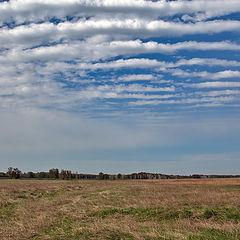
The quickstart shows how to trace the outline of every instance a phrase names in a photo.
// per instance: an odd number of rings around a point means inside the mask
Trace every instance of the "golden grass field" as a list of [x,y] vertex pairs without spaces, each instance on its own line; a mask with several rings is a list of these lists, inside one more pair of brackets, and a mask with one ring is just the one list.
[[117,180],[113,181],[107,180],[74,180],[70,181],[52,180],[0,180],[0,240],[7,240],[29,239],[40,240],[51,239],[57,240],[92,239],[110,239],[114,240],[121,239],[127,240],[140,239],[150,240],[161,239],[200,239],[204,240],[211,239],[240,239],[240,179],[205,179],[193,180]]

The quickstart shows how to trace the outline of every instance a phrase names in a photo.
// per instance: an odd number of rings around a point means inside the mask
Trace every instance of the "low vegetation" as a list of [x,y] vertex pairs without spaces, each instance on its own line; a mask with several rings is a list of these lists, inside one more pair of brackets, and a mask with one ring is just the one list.
[[116,180],[112,181],[88,180],[74,180],[70,181],[60,180],[38,180],[6,179],[0,181],[0,232],[1,240],[19,239],[46,240],[92,239],[131,240],[135,239],[150,240],[173,240],[177,239],[206,240],[229,240],[240,239],[240,179],[172,179],[150,180]]

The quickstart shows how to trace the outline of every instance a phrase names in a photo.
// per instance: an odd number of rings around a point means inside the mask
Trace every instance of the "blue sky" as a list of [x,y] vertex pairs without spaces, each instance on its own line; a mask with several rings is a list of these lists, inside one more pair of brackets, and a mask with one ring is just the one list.
[[4,171],[10,166],[18,167],[24,171],[48,170],[51,166],[82,172],[97,173],[101,171],[112,173],[144,171],[181,174],[204,173],[238,174],[240,169],[240,37],[240,0],[149,1],[139,0],[62,0],[56,1],[50,0],[0,1],[0,170]]

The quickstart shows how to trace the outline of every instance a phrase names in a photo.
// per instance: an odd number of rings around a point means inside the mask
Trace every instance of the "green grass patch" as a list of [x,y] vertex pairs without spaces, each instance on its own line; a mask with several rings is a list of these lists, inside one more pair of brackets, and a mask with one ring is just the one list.
[[172,208],[164,208],[160,207],[156,208],[135,208],[129,207],[131,208],[111,208],[105,209],[101,211],[93,213],[92,215],[94,216],[98,216],[102,218],[106,218],[107,216],[116,215],[114,214],[126,215],[130,215],[135,216],[141,219],[156,218],[160,220],[169,220],[181,218],[188,218],[192,216],[192,211],[189,209],[183,208],[185,209],[179,210]]
[[223,187],[229,189],[231,190],[234,189],[239,190],[240,189],[240,185],[227,185]]
[[56,240],[79,240],[96,239],[117,240],[135,240],[135,239],[131,234],[122,232],[123,231],[108,229],[104,229],[98,232],[93,232],[89,230],[88,230],[86,226],[81,231],[75,229],[75,223],[80,219],[67,216],[60,219],[58,219],[49,226],[47,228],[43,229],[42,234],[33,238],[34,240],[38,240],[42,239],[41,235],[45,236],[47,239]]
[[[72,225],[75,221],[75,219],[71,217],[65,216],[67,217],[58,218],[57,220],[53,222],[47,227],[42,230],[44,236],[47,236],[47,239],[55,240],[68,239],[74,239],[73,236],[73,229]],[[34,240],[40,239],[38,240],[42,239],[41,236],[36,236],[36,237],[32,239],[36,239]],[[47,218],[46,221],[48,221]]]
[[204,209],[202,213],[197,217],[207,219],[213,218],[215,220],[231,220],[240,221],[240,209],[238,208],[231,208],[223,207],[221,208],[213,208],[215,209],[208,208]]
[[201,229],[200,233],[192,234],[188,235],[187,239],[190,240],[239,240],[240,238],[240,231],[230,232],[222,230],[211,228],[213,229]]
[[0,219],[3,220],[8,220],[16,216],[15,208],[16,208],[17,203],[5,202],[0,202]]
[[208,219],[212,218],[216,221],[224,221],[229,220],[240,221],[240,208],[212,208],[214,209],[208,208],[186,208],[188,207],[178,209],[174,208],[165,208],[161,207],[155,208],[129,208],[110,208],[104,209],[100,211],[92,213],[92,216],[97,216],[103,218],[114,215],[118,214],[119,215],[131,215],[141,219],[146,219],[155,218],[159,220],[166,220],[187,219],[191,218],[204,219]]
[[71,239],[76,240],[91,240],[95,239],[95,240],[99,239],[110,240],[136,240],[136,239],[133,235],[117,230],[104,229],[104,230],[98,232],[94,232],[94,233],[88,230],[79,231],[75,233]]
[[136,238],[132,235],[128,233],[123,232],[118,230],[104,230],[106,231],[102,231],[96,234],[96,240],[98,235],[100,236],[104,236],[104,239],[109,240],[135,240]]

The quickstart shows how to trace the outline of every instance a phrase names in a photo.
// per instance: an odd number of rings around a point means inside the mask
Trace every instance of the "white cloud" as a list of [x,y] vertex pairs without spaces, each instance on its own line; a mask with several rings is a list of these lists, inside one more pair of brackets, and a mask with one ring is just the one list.
[[208,58],[194,58],[190,59],[182,59],[177,62],[176,62],[175,66],[177,67],[182,66],[202,65],[213,66],[232,67],[240,67],[240,62],[236,61],[228,60],[224,59]]
[[215,82],[205,82],[193,84],[188,85],[190,86],[198,88],[229,88],[240,87],[240,82],[222,82],[219,81]]
[[[151,41],[147,42],[142,42],[141,40],[125,41],[120,41],[102,42],[101,37],[98,42],[92,41],[92,39],[88,39],[85,41],[74,41],[71,43],[59,44],[51,46],[42,46],[35,48],[26,50],[22,50],[18,48],[14,48],[8,51],[5,51],[0,58],[0,63],[18,62],[39,61],[59,61],[80,60],[85,62],[94,61],[101,59],[107,59],[113,57],[124,55],[125,56],[132,56],[145,53],[153,53],[172,54],[177,51],[184,50],[199,50],[203,51],[212,50],[240,50],[240,45],[229,42],[199,42],[193,41],[179,42],[175,44],[164,44]],[[149,64],[158,66],[163,65],[166,67],[166,63],[160,62],[156,60],[139,60],[117,60],[114,65],[124,64],[124,61],[128,61],[128,65],[133,61],[140,63],[142,61],[148,61]],[[88,65],[92,68],[111,68],[111,62],[109,63],[97,63],[93,65]],[[180,60],[177,64],[170,63],[168,67],[180,66],[183,65],[183,60]],[[197,60],[201,64],[203,64],[200,60],[195,59],[195,64]],[[185,64],[190,64],[190,59],[187,63],[185,59]],[[86,67],[88,66],[83,64],[79,67]],[[225,62],[217,63],[223,65]],[[208,59],[205,64],[211,61]]]
[[[169,62],[159,61],[155,59],[141,58],[132,58],[130,59],[120,59],[115,61],[111,61],[100,63],[90,64],[92,63],[82,63],[78,65],[80,68],[87,69],[93,69],[91,70],[100,69],[108,69],[115,68],[113,69],[122,68],[151,68],[160,67],[160,69],[164,69],[179,67],[183,66],[202,65],[212,66],[231,67],[236,67],[240,66],[240,62],[223,59],[209,58],[202,58],[182,59],[180,60],[175,63],[173,62]],[[226,45],[226,49],[231,46],[230,45]],[[198,44],[197,42],[196,45]],[[181,74],[183,73],[182,71]]]
[[[159,53],[164,54],[175,54],[180,51],[240,50],[240,45],[231,41],[209,42],[186,41],[173,43],[163,43],[149,40],[145,41],[141,40],[150,36],[178,36],[187,34],[216,33],[224,31],[239,31],[240,27],[239,21],[229,20],[215,20],[195,23],[163,20],[157,16],[162,11],[167,11],[166,16],[182,13],[194,13],[198,15],[198,9],[203,9],[203,15],[207,16],[234,11],[231,7],[213,12],[213,1],[207,3],[207,7],[200,1],[153,2],[147,1],[81,1],[61,1],[57,2],[49,1],[16,1],[0,3],[0,13],[3,12],[2,19],[9,21],[8,16],[20,23],[21,19],[25,21],[24,25],[5,27],[0,28],[0,39],[1,47],[0,58],[1,86],[0,93],[3,97],[0,105],[6,109],[10,106],[37,107],[51,107],[63,109],[72,108],[78,101],[81,107],[89,100],[98,98],[103,99],[126,99],[131,98],[148,100],[166,99],[161,101],[176,103],[182,103],[183,95],[180,89],[176,89],[171,80],[164,78],[166,73],[171,73],[175,76],[187,77],[191,76],[216,80],[224,78],[239,77],[239,71],[228,70],[211,73],[206,71],[200,72],[184,71],[175,67],[198,65],[229,67],[240,67],[240,62],[223,59],[207,58],[181,59],[175,62],[160,61],[156,59],[140,58],[123,59],[126,57],[132,57],[141,54]],[[92,77],[91,73],[98,70],[110,70],[119,68],[131,69],[135,68],[146,69],[152,68],[152,73],[126,74],[119,76],[113,74],[108,78]],[[64,22],[57,23],[33,21],[39,18],[39,10],[47,9],[41,18],[48,20],[55,11]],[[81,19],[66,20],[64,13],[74,11],[76,15],[81,15]],[[143,10],[157,13],[156,17],[139,14]],[[143,81],[147,84],[119,84],[119,82]],[[105,11],[111,13],[120,11],[118,15],[111,18],[109,14],[104,15]],[[65,78],[66,82],[56,81],[59,75]],[[69,82],[76,84],[75,88],[68,87]],[[116,60],[110,59],[119,56],[123,58]],[[83,17],[90,12],[93,13],[87,18]],[[184,99],[185,102],[196,101]],[[94,86],[97,81],[100,85]],[[124,10],[128,10],[125,16]],[[182,94],[177,95],[178,90]],[[163,75],[158,74],[163,71]],[[11,15],[15,12],[15,16]]]
[[[130,107],[131,106],[135,106],[154,105],[158,105],[173,104],[193,104],[198,103],[200,107],[201,106],[211,106],[210,104],[213,104],[212,106],[216,106],[216,104],[226,103],[231,102],[237,100],[239,100],[239,97],[229,96],[214,97],[210,96],[212,97],[198,98],[188,98],[165,100],[138,100],[134,102],[133,101],[129,102]],[[203,105],[200,103],[209,103],[209,104],[207,105]]]
[[[48,22],[37,24],[33,23],[31,24],[18,26],[12,29],[5,27],[0,29],[0,43],[2,47],[13,45],[23,45],[23,47],[29,47],[41,44],[48,44],[54,42],[58,42],[62,39],[69,40],[77,40],[98,35],[105,35],[115,39],[122,39],[143,38],[167,36],[180,36],[192,34],[205,34],[218,33],[226,31],[239,31],[240,27],[240,21],[228,20],[218,20],[205,22],[191,23],[169,22],[161,20],[150,21],[143,19],[90,19],[88,20],[81,20],[77,22],[65,22],[57,24],[58,25]],[[157,43],[151,42],[142,45],[146,48],[164,50],[161,44],[157,45]],[[135,41],[130,41],[128,44],[141,44]],[[208,46],[200,45],[199,49],[204,49]],[[116,42],[115,44],[118,48],[121,42]],[[189,41],[190,46],[185,46],[185,48],[192,48],[191,43]],[[181,45],[176,44],[175,48],[181,48]],[[112,42],[112,48],[115,45]]]
[[133,58],[129,59],[121,59],[113,61],[105,62],[101,63],[97,63],[91,64],[92,63],[86,64],[80,64],[81,67],[85,69],[107,69],[126,68],[150,68],[162,66],[165,66],[166,63],[165,62],[161,62],[155,59],[141,58]]
[[227,78],[240,78],[240,71],[224,70],[226,71],[223,71],[211,74],[211,77],[210,78],[215,80]]
[[[184,19],[196,20],[200,20],[212,17],[220,16],[240,11],[240,5],[238,0],[230,0],[226,1],[222,0],[213,0],[173,1],[168,2],[166,1],[156,1],[156,2],[140,0],[123,0],[119,1],[109,0],[74,0],[68,1],[64,0],[58,1],[50,0],[46,1],[44,0],[27,0],[23,1],[19,0],[10,0],[12,1],[0,3],[0,22],[10,21],[12,18],[19,23],[24,22],[26,18],[30,21],[48,20],[56,16],[64,20],[68,16],[82,16],[95,15],[99,17],[116,15],[116,13],[125,16],[131,15],[136,16],[141,16],[147,18],[151,17],[156,18],[159,16],[170,16],[178,14],[185,14]],[[195,16],[191,17],[192,13]]]
[[139,96],[141,96],[144,98],[166,98],[166,96],[162,95],[163,94],[157,96],[155,95],[147,95],[149,96],[138,95],[136,93],[144,93],[165,92],[174,92],[175,90],[174,86],[166,87],[155,87],[147,85],[137,84],[123,85],[125,84],[118,84],[116,85],[111,85],[93,86],[87,87],[84,91],[80,92],[80,96],[84,96],[86,98],[120,98],[118,99],[125,98],[139,98]]
[[122,81],[127,82],[134,81],[138,81],[153,80],[157,79],[157,77],[151,74],[129,74],[127,75],[123,75],[119,77],[118,77],[117,81]]
[[232,90],[227,89],[227,90],[212,91],[196,92],[195,94],[203,96],[207,96],[211,97],[225,95],[239,95],[240,97],[240,90]]
[[239,78],[240,76],[240,71],[227,70],[213,73],[205,71],[201,72],[194,72],[186,71],[179,69],[172,69],[170,70],[173,76],[186,77],[198,77],[211,79],[215,80],[229,78]]

